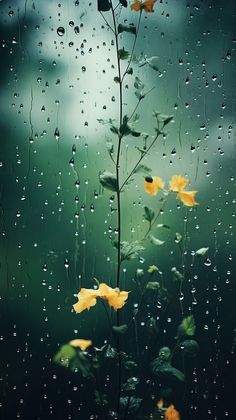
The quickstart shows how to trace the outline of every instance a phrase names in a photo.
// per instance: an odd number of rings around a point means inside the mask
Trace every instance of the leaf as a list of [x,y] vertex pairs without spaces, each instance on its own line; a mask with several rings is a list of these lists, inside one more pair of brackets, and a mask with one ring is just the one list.
[[99,394],[99,393],[96,389],[95,392],[95,401],[97,405],[102,406],[104,407],[108,405],[108,398],[107,394]]
[[132,370],[138,367],[137,363],[135,361],[131,360],[128,360],[124,362],[123,367],[127,369],[128,370]]
[[189,339],[182,342],[180,347],[183,351],[186,356],[190,357],[194,357],[198,354],[199,350],[199,346],[196,340],[193,340]]
[[128,51],[124,49],[124,46],[123,48],[118,50],[118,55],[119,59],[124,60],[128,59],[129,57],[129,53]]
[[132,131],[128,124],[128,120],[129,120],[127,115],[126,114],[123,118],[123,121],[120,127],[119,131],[122,136],[124,136],[129,135]]
[[117,182],[116,175],[111,173],[107,171],[105,171],[99,175],[99,180],[102,186],[107,189],[114,191],[118,191],[118,187]]
[[204,256],[207,252],[209,249],[209,247],[204,247],[199,249],[194,253],[199,256]]
[[138,385],[140,381],[139,378],[135,377],[132,377],[128,379],[126,383],[122,385],[122,391],[131,391],[135,390],[136,386]]
[[84,377],[88,378],[92,378],[93,376],[91,369],[92,367],[91,362],[88,355],[85,353],[74,348],[68,344],[64,344],[66,345],[62,345],[58,352],[56,354],[53,359],[54,363],[55,363],[61,366],[69,369],[73,372],[80,372]]
[[115,134],[119,135],[119,131],[117,127],[113,125],[110,127],[111,132]]
[[155,265],[150,265],[152,266],[149,266],[148,270],[147,270],[149,274],[154,274],[155,272],[159,272],[158,266],[157,268]]
[[180,281],[184,280],[184,276],[175,268],[177,267],[173,267],[172,266],[171,271],[175,279],[176,280]]
[[189,336],[193,336],[195,334],[195,330],[196,328],[194,319],[193,315],[191,315],[184,318],[178,328],[178,332],[177,337],[178,339],[185,335]]
[[107,141],[106,144],[107,149],[110,155],[114,153],[114,146],[112,142],[111,141]]
[[128,26],[121,24],[119,24],[118,27],[118,34],[123,33],[121,32],[126,32],[131,33],[135,35],[136,35],[136,27],[134,26]]
[[146,220],[150,223],[152,222],[155,216],[155,211],[151,208],[147,206],[144,206],[144,212],[145,210],[144,219]]
[[114,348],[109,344],[104,347],[106,347],[105,349],[104,356],[105,358],[109,358],[112,359],[117,357],[117,350]]
[[134,130],[131,130],[130,134],[135,137],[139,137],[141,134],[141,132],[138,132]]
[[110,10],[111,6],[110,1],[108,0],[98,0],[98,11],[106,11]]
[[155,290],[159,290],[160,286],[159,282],[151,282],[151,281],[147,283],[146,288],[146,289]]
[[171,352],[169,347],[163,346],[165,347],[162,347],[159,351],[158,356],[162,358],[162,360],[168,361],[171,357]]
[[128,328],[127,324],[122,324],[124,325],[117,326],[113,326],[112,328],[113,332],[119,335],[122,335],[126,333],[128,329]]
[[127,407],[127,404],[129,404],[128,407],[128,413],[132,413],[136,412],[139,408],[142,401],[142,398],[135,397],[133,396],[129,397],[125,396],[127,397],[121,397],[120,400],[120,406],[123,411],[125,411]]
[[145,249],[141,243],[137,241],[131,242],[130,243],[125,241],[124,241],[122,242],[121,243],[121,261],[134,259],[137,258],[141,251],[142,251]]
[[122,6],[127,7],[128,5],[127,0],[119,0],[119,2]]
[[141,164],[137,166],[133,173],[139,173],[150,174],[152,172],[151,168],[148,167],[148,166]]
[[153,362],[151,364],[151,368],[153,373],[158,376],[161,375],[166,376],[170,378],[173,377],[182,382],[184,381],[184,374],[179,370],[173,367],[172,367],[170,363],[164,360],[163,360],[162,356],[160,356],[153,360]]
[[144,87],[144,85],[138,77],[137,76],[135,77],[134,88],[138,90],[142,90]]
[[162,114],[156,111],[153,111],[153,116],[156,117],[159,122],[163,123],[163,127],[167,125],[169,122],[173,120],[173,116],[168,116],[164,114]]
[[156,226],[157,228],[161,228],[170,229],[170,226],[163,224],[157,224]]
[[161,240],[160,240],[152,235],[149,235],[149,236],[151,243],[153,243],[155,245],[160,246],[164,244],[166,242]]

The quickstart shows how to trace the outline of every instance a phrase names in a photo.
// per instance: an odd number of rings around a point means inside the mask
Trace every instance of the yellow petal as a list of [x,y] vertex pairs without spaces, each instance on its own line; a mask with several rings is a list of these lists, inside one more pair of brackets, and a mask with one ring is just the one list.
[[164,404],[162,397],[157,403],[157,405],[156,403],[157,408],[162,409]]
[[85,351],[88,347],[92,345],[92,341],[91,340],[81,339],[75,339],[73,340],[72,340],[68,343],[73,347],[78,348],[78,347],[83,351]]
[[144,187],[146,192],[150,195],[155,196],[159,190],[164,188],[164,183],[162,179],[159,177],[156,176],[152,177],[146,177],[144,183]]
[[171,404],[164,413],[164,419],[167,420],[180,420],[180,416],[178,411],[175,408],[173,404]]
[[91,309],[89,308],[96,305],[96,299],[98,295],[98,290],[82,288],[78,294],[77,297],[78,297],[78,301],[77,303],[73,305],[73,307],[76,313],[80,313],[86,309]]
[[143,6],[144,10],[149,13],[152,12],[154,12],[154,8],[153,10],[154,4],[157,0],[145,0]]
[[107,300],[109,305],[115,309],[116,310],[122,308],[125,304],[127,302],[125,302],[128,298],[128,293],[130,292],[125,291],[121,291],[119,290],[121,289],[117,288],[114,289],[102,282],[99,286],[99,296],[105,300]]
[[198,191],[182,191],[177,194],[177,198],[178,198],[182,201],[185,206],[189,206],[190,207],[194,206],[198,204],[195,200],[195,196],[197,192]]
[[110,306],[114,308],[115,310],[120,309],[125,305],[126,301],[128,298],[128,293],[130,292],[124,291],[120,291],[118,288],[116,292],[116,293],[113,294],[108,296],[107,299],[108,302]]
[[169,183],[169,187],[171,191],[179,192],[182,191],[189,182],[189,180],[180,176],[181,175],[173,175]]

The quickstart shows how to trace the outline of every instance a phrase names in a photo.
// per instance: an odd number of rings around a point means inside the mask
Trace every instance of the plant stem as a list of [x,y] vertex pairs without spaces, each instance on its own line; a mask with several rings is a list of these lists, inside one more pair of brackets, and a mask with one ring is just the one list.
[[161,132],[158,131],[155,137],[145,152],[143,152],[143,153],[127,177],[122,184],[120,188],[120,192],[124,186],[130,178],[135,172],[136,169],[140,163],[150,150],[154,144],[161,133]]
[[[122,138],[122,134],[120,132],[118,135],[118,141],[116,161],[116,170],[117,190],[116,194],[117,198],[117,229],[118,233],[117,244],[117,260],[116,283],[116,287],[119,288],[120,284],[120,278],[121,256],[121,208],[120,195],[119,180],[120,172],[119,174],[120,164],[120,159]],[[122,123],[123,111],[123,97],[122,86],[121,69],[119,51],[118,33],[115,13],[113,5],[112,0],[110,1],[111,7],[111,11],[113,20],[116,51],[118,73],[119,87],[119,127]],[[118,420],[120,419],[120,407],[121,385],[121,366],[120,343],[119,335],[117,338],[118,366],[118,385],[117,406],[116,408],[117,412],[117,416]],[[120,324],[119,310],[117,310],[116,321],[117,326],[121,325]]]

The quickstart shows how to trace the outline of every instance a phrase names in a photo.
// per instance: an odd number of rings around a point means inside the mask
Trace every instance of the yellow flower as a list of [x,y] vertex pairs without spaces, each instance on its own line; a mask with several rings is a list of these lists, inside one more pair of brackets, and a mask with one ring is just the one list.
[[119,287],[114,289],[103,283],[102,282],[99,286],[100,297],[108,301],[108,304],[115,309],[115,310],[120,309],[124,306],[126,302],[125,302],[128,298],[128,293],[130,292],[124,291],[120,291]]
[[78,294],[77,297],[78,298],[78,302],[77,303],[73,305],[73,307],[76,313],[80,313],[86,309],[91,309],[89,308],[96,305],[96,299],[98,296],[98,290],[82,288]]
[[78,347],[83,351],[84,351],[90,346],[92,346],[92,342],[91,340],[81,339],[73,339],[75,340],[71,340],[69,343],[71,346],[76,348]]
[[145,190],[149,195],[154,196],[156,195],[159,190],[164,188],[164,183],[162,179],[159,177],[155,176],[153,177],[146,177],[144,182],[144,186]]
[[164,402],[162,398],[159,400],[158,401],[156,405],[158,409],[162,409],[164,405]]
[[167,420],[180,420],[180,416],[178,411],[175,408],[173,404],[171,404],[164,413],[164,419]]
[[154,8],[153,10],[154,5],[157,0],[146,0],[142,1],[138,0],[135,0],[133,4],[131,4],[131,10],[137,11],[141,11],[143,10],[148,13],[153,12],[154,12]]
[[76,313],[80,313],[86,309],[90,310],[90,307],[95,306],[97,302],[98,297],[102,299],[107,300],[108,304],[116,310],[122,308],[125,304],[128,297],[129,292],[125,291],[120,291],[119,287],[114,289],[102,282],[97,290],[92,289],[88,289],[82,288],[77,296],[78,302],[72,306]]
[[178,192],[182,191],[189,182],[189,180],[180,176],[181,175],[173,175],[169,183],[169,186],[170,190],[177,192]]
[[197,192],[198,191],[185,191],[183,190],[178,193],[176,198],[180,199],[183,203],[185,206],[189,206],[190,207],[194,206],[198,204],[195,200],[195,196]]

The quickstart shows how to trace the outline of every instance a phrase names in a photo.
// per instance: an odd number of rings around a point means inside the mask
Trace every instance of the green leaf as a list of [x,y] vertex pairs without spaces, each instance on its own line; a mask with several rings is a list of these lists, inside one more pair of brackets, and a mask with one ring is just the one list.
[[195,334],[195,330],[196,328],[194,319],[193,315],[191,315],[184,318],[178,328],[177,338],[181,338],[183,336],[192,336]]
[[160,286],[159,282],[154,281],[154,282],[149,281],[146,286],[146,289],[155,290],[159,290]]
[[117,127],[113,125],[110,127],[111,132],[115,134],[119,135],[119,131]]
[[137,166],[133,173],[139,173],[150,174],[152,172],[151,168],[148,167],[148,166],[141,164]]
[[172,267],[171,270],[172,273],[175,279],[175,280],[180,281],[184,280],[184,276],[175,268],[177,267]]
[[140,381],[139,378],[135,377],[132,377],[128,379],[126,383],[122,385],[122,391],[131,391],[135,390],[137,385],[138,385]]
[[129,67],[126,72],[126,74],[132,75],[133,73],[133,68],[131,67]]
[[122,133],[122,136],[125,136],[131,134],[132,131],[128,124],[128,120],[129,120],[127,115],[126,114],[123,118],[123,121],[121,125],[119,131],[121,135]]
[[147,270],[149,274],[154,274],[155,272],[159,272],[159,270],[157,266],[153,265],[152,265],[150,266],[149,266],[148,270]]
[[134,88],[138,90],[142,90],[144,87],[144,85],[138,77],[137,76],[135,77]]
[[98,11],[104,11],[102,12],[110,10],[111,6],[111,5],[109,0],[98,0]]
[[160,356],[153,360],[153,362],[151,364],[152,371],[156,376],[162,375],[170,378],[173,377],[182,382],[184,381],[184,374],[179,370],[173,367],[172,367],[170,363],[164,360],[163,360],[162,356]]
[[144,219],[148,221],[150,223],[152,222],[155,216],[155,211],[151,208],[147,206],[144,206],[144,211],[145,211],[144,215]]
[[141,134],[141,132],[138,132],[134,130],[131,130],[130,134],[135,137],[139,137]]
[[119,0],[119,2],[123,7],[127,7],[128,5],[128,4],[127,0]]
[[123,33],[121,32],[126,32],[131,33],[135,35],[136,35],[136,27],[132,25],[133,26],[128,26],[121,24],[119,24],[118,27],[118,34]]
[[207,252],[209,249],[209,247],[204,247],[199,249],[194,253],[199,256],[204,256]]
[[145,249],[142,244],[138,241],[130,242],[123,241],[122,243],[121,241],[121,261],[134,259],[137,258],[140,253],[141,252]]
[[97,391],[95,391],[95,401],[97,405],[102,406],[104,407],[108,405],[108,398],[107,394],[99,394],[99,392]]
[[128,413],[132,413],[136,412],[139,408],[142,401],[142,398],[135,397],[133,396],[129,397],[125,396],[127,397],[121,397],[120,400],[120,406],[123,412],[124,411],[125,411],[127,407],[127,404],[129,404],[128,407]]
[[111,141],[107,141],[106,143],[106,147],[109,153],[109,154],[113,154],[114,152],[114,146],[112,142]]
[[113,326],[112,328],[113,332],[119,335],[122,335],[126,333],[128,329],[128,328],[127,324],[122,324],[124,325],[117,326]]
[[183,351],[186,356],[190,357],[194,357],[198,354],[199,350],[199,346],[197,342],[197,341],[189,339],[182,342],[180,347]]
[[161,228],[170,229],[170,226],[163,224],[157,224],[156,226],[157,228]]
[[137,368],[138,366],[136,362],[132,360],[128,360],[124,362],[123,367],[128,370],[132,370]]
[[162,358],[162,360],[167,361],[171,358],[171,351],[169,347],[163,346],[165,347],[162,347],[159,351],[158,356]]
[[107,358],[113,359],[117,357],[117,350],[114,348],[109,344],[105,346],[104,357]]
[[107,189],[114,191],[118,191],[118,187],[117,182],[116,175],[111,173],[107,171],[105,171],[99,175],[99,180],[102,186]]
[[153,236],[154,235],[149,235],[149,236],[151,243],[153,243],[155,245],[160,246],[164,244],[166,242],[164,241],[163,241]]
[[159,122],[161,122],[163,125],[163,127],[167,125],[169,122],[173,120],[173,116],[168,116],[160,113],[156,111],[153,111],[153,116],[157,118]]
[[55,363],[63,367],[67,368],[73,372],[80,372],[84,377],[88,378],[92,378],[93,377],[92,370],[91,372],[92,365],[88,355],[85,353],[79,350],[74,348],[68,344],[64,344],[66,345],[62,345],[58,352],[56,354],[53,359],[54,363]]
[[118,56],[121,60],[125,60],[129,58],[129,54],[130,55],[128,51],[124,49],[124,46],[123,48],[118,50]]

